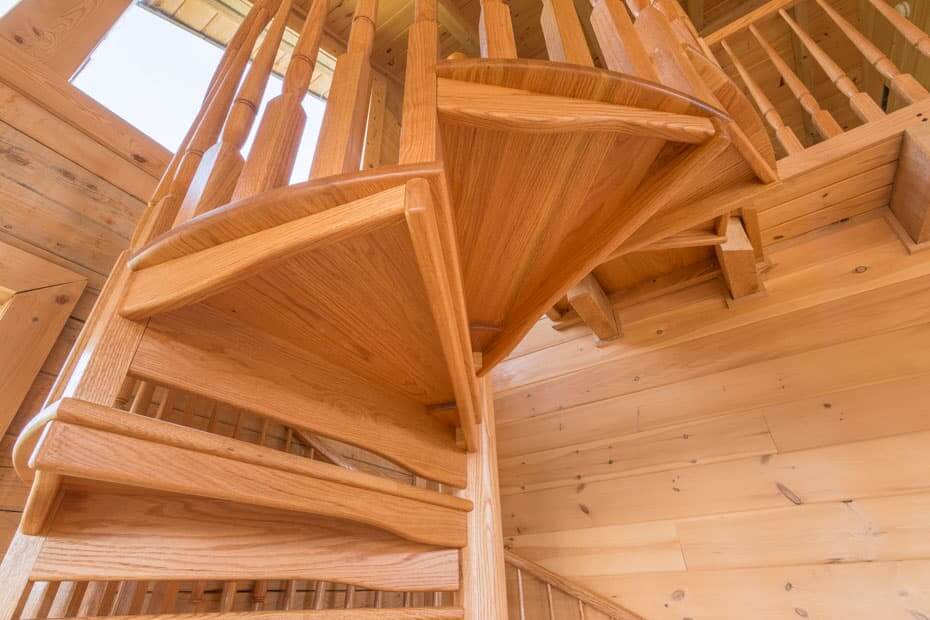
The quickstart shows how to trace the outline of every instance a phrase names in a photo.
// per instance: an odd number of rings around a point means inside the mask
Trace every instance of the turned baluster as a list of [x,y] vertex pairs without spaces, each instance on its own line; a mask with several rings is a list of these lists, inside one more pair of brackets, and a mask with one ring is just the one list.
[[360,170],[371,85],[371,71],[370,60],[376,27],[377,0],[357,0],[346,52],[338,57],[324,117],[310,175],[312,179]]
[[316,581],[313,609],[316,610],[324,609],[326,593],[329,584],[325,581]]
[[573,0],[542,0],[541,25],[549,58],[553,61],[570,63],[587,66],[595,66],[579,19],[574,5]]
[[651,59],[636,31],[627,11],[620,0],[592,0],[591,23],[606,65],[610,70],[640,77],[652,81],[658,81],[658,76]]
[[301,609],[303,606],[303,599],[299,600],[299,582],[296,580],[288,580],[285,585],[284,600],[281,606],[282,610],[292,610]]
[[824,0],[816,0],[816,2],[859,51],[863,56],[890,84],[891,90],[901,97],[909,104],[926,98],[930,94],[912,75],[904,73],[867,38]]
[[149,241],[156,235],[165,230],[173,217],[167,218],[163,215],[162,202],[169,193],[176,179],[180,163],[188,150],[194,135],[209,108],[219,86],[229,71],[259,11],[262,2],[256,2],[226,47],[212,77],[198,112],[168,164],[151,197],[139,224],[134,231],[131,242],[131,248],[137,248]]
[[224,582],[220,600],[220,612],[228,612],[233,610],[235,603],[235,599],[237,592],[237,581]]
[[842,69],[801,27],[783,8],[779,13],[837,88],[847,97],[851,108],[862,121],[867,122],[881,119],[884,115],[883,109],[866,93],[861,92],[853,81]]
[[827,139],[842,134],[843,131],[830,112],[821,108],[818,101],[798,77],[771,46],[754,25],[750,25],[749,29],[786,84],[793,93],[801,106],[810,116],[815,127],[822,138]]
[[193,583],[192,588],[190,602],[191,600],[191,613],[203,613],[206,608],[205,600],[204,596],[205,592],[205,581],[197,581]]
[[479,25],[479,34],[481,57],[486,58],[517,58],[516,44],[513,29],[512,18],[509,6],[502,0],[480,0],[481,9]]
[[344,609],[350,609],[354,608],[355,589],[355,585],[347,585],[345,592]]
[[523,573],[521,569],[517,568],[517,575],[518,597],[519,608],[520,616],[519,620],[526,620],[525,599]]
[[262,580],[258,580],[254,582],[252,594],[253,596],[253,605],[252,607],[253,611],[262,611],[265,607],[265,600],[267,595],[268,587],[267,581]]
[[178,152],[177,164],[168,184],[156,207],[152,221],[145,224],[146,231],[140,240],[152,238],[170,228],[176,219],[182,203],[190,188],[202,157],[206,150],[216,142],[237,88],[244,72],[256,40],[267,22],[268,11],[263,2],[256,2],[237,32],[238,47],[229,49],[230,57],[227,66],[206,97],[203,109],[191,127],[189,140]]
[[803,146],[792,129],[784,123],[782,118],[764,92],[741,63],[726,41],[722,40],[721,45],[730,58],[736,70],[746,86],[747,90],[763,116],[773,130],[777,139],[786,153],[790,155],[804,151]]
[[884,0],[869,0],[872,6],[885,17],[888,22],[904,37],[906,41],[912,45],[924,56],[930,58],[930,36],[902,15]]
[[234,190],[232,199],[236,200],[287,184],[291,176],[307,118],[302,103],[310,85],[317,60],[329,2],[325,0],[311,0],[303,26],[283,80],[282,93],[268,103],[258,128],[254,142]]
[[173,412],[177,394],[176,390],[169,389],[165,389],[156,411],[155,418],[158,419],[164,419],[165,417]]
[[176,224],[227,203],[231,199],[236,182],[244,165],[244,160],[241,151],[250,132],[275,61],[290,10],[291,0],[282,0],[279,5],[273,21],[245,78],[239,89],[225,122],[220,140],[206,151],[200,161],[195,177],[178,213]]
[[141,381],[137,391],[130,407],[130,412],[142,415],[147,415],[154,393],[156,385],[148,381]]

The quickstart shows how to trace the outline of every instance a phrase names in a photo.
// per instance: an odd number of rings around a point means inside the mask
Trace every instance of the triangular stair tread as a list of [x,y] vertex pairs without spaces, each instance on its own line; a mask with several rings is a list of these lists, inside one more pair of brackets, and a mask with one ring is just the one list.
[[[413,542],[444,547],[462,547],[466,541],[466,517],[472,502],[433,491],[412,487],[365,473],[351,471],[206,432],[73,399],[63,399],[40,416],[22,436],[16,450],[19,461],[27,453],[31,470],[114,485],[129,486],[343,519],[383,529]],[[38,524],[44,521],[39,515],[29,514],[24,522]],[[46,505],[30,501],[27,512]]]
[[133,270],[121,314],[136,321],[202,303],[323,357],[365,380],[389,389],[426,407],[455,402],[468,447],[474,442],[476,415],[473,399],[477,391],[468,339],[464,305],[451,267],[449,218],[441,169],[434,166],[403,166],[301,184],[269,192],[207,213],[167,233],[135,254],[130,263]]
[[[545,310],[543,301],[556,299],[594,267],[590,257],[604,249],[618,235],[602,234],[610,226],[627,236],[664,205],[656,201],[644,201],[640,210],[631,209],[639,189],[659,173],[720,136],[722,125],[731,120],[725,112],[674,90],[641,79],[601,69],[535,60],[466,59],[441,61],[437,66],[439,119],[443,148],[443,159],[454,218],[473,348],[485,354],[481,374],[486,374],[516,343]],[[748,170],[740,158],[728,156],[725,150],[716,153],[728,168],[734,161],[740,175]],[[687,192],[700,192],[703,179],[688,178]]]

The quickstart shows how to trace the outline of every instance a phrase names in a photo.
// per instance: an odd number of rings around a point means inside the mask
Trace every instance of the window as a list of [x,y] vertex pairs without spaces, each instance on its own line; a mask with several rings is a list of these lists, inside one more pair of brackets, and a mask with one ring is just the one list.
[[[171,151],[176,150],[196,115],[223,50],[215,45],[141,6],[133,4],[125,12],[72,80],[74,85]],[[322,100],[308,93],[304,100],[307,121],[291,182],[307,180],[325,106]],[[272,74],[259,113],[259,119],[266,103],[281,92],[282,78]],[[257,121],[243,151],[247,156],[257,125]]]
[[8,12],[20,2],[20,0],[0,0],[0,18]]

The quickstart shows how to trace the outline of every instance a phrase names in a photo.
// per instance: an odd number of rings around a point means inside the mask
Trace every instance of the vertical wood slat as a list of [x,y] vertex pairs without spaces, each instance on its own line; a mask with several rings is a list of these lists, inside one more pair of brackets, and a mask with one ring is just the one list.
[[270,77],[285,30],[292,0],[278,0],[277,11],[239,88],[223,124],[220,138],[206,150],[200,160],[193,182],[181,205],[176,221],[176,225],[190,218],[230,202],[237,181],[245,164],[241,151],[250,133]]
[[773,130],[778,141],[788,155],[797,154],[805,149],[792,129],[784,123],[782,118],[759,85],[754,80],[725,40],[721,40],[721,45],[730,58],[736,70],[746,86],[748,92],[763,116]]
[[800,79],[762,35],[754,25],[750,25],[749,29],[752,34],[796,98],[800,105],[809,115],[821,137],[825,139],[840,135],[843,131],[830,112],[821,108],[818,101]]
[[593,67],[593,61],[573,0],[542,0],[541,26],[550,61],[569,63]]
[[658,81],[658,75],[646,49],[637,34],[627,11],[620,0],[592,0],[593,7],[590,20],[607,68],[613,71],[631,75],[652,81]]
[[930,59],[930,36],[917,26],[902,15],[884,0],[869,0],[870,4],[902,35],[907,42],[916,48],[919,53]]
[[866,93],[859,90],[854,82],[841,68],[785,10],[781,9],[779,14],[792,30],[804,46],[840,92],[846,96],[853,111],[862,121],[867,122],[878,120],[884,117],[884,113],[880,106]]
[[287,184],[291,176],[306,121],[306,114],[302,107],[316,64],[328,8],[328,0],[311,0],[305,20],[285,74],[281,94],[270,101],[266,107],[251,149],[231,199],[236,200]]
[[885,79],[889,80],[891,89],[908,103],[912,103],[926,98],[930,94],[912,75],[901,72],[895,64],[875,45],[824,0],[815,0],[823,10],[859,51],[862,55]]
[[371,68],[370,61],[376,26],[377,0],[357,0],[346,52],[338,57],[310,175],[314,179],[359,170],[371,87]]
[[480,0],[480,10],[479,35],[481,54],[483,58],[517,58],[516,42],[514,35],[511,12],[508,4],[501,0]]

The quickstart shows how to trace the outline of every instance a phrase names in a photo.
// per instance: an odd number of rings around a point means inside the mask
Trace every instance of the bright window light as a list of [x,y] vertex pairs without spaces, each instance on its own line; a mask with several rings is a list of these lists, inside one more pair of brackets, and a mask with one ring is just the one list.
[[0,0],[0,17],[6,14],[6,13],[20,2],[20,0]]
[[[124,13],[72,80],[74,85],[153,139],[172,151],[177,149],[198,111],[214,71],[222,55],[222,49],[145,8],[133,4]],[[307,119],[291,182],[307,180],[325,106],[324,101],[308,93],[303,104]],[[259,113],[259,120],[267,102],[282,92],[282,78],[272,74]],[[258,125],[257,120],[243,151],[247,155]]]

